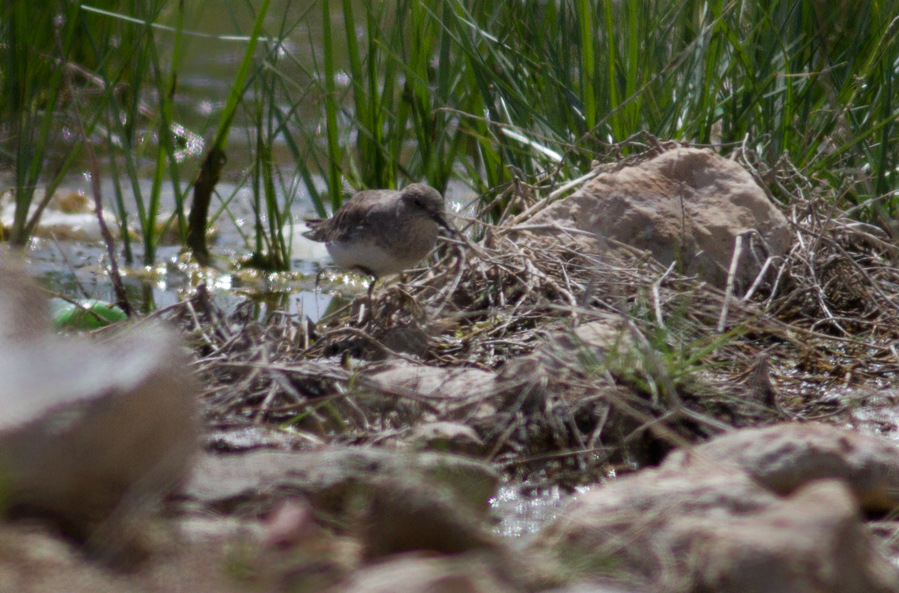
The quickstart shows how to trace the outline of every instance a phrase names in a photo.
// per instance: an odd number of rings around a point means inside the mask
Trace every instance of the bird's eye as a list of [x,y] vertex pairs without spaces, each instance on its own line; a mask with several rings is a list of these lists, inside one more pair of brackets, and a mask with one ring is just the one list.
[[424,209],[424,204],[422,199],[417,197],[413,199],[413,203],[416,207]]

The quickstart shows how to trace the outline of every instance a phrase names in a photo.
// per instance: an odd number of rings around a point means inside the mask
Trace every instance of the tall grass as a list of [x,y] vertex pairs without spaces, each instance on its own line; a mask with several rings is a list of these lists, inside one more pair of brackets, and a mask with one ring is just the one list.
[[[746,141],[772,166],[786,155],[806,175],[848,190],[848,202],[872,206],[856,210],[887,225],[896,208],[897,104],[892,93],[899,60],[899,2],[690,0],[676,3],[653,0],[558,0],[547,2],[501,2],[494,0],[366,0],[320,1],[291,20],[299,6],[289,0],[276,0],[273,15],[254,35],[265,41],[257,52],[247,51],[246,69],[235,75],[229,107],[247,128],[253,158],[242,179],[250,188],[257,219],[247,247],[270,267],[287,268],[290,251],[283,232],[301,188],[321,216],[339,206],[347,190],[393,186],[422,179],[443,190],[455,176],[492,201],[515,176],[537,185],[580,175],[596,156],[626,149],[621,142],[645,131],[657,137],[718,145],[725,152]],[[148,227],[158,207],[158,190],[164,179],[174,186],[178,204],[175,221],[183,220],[182,203],[195,169],[176,160],[167,131],[177,118],[177,77],[183,46],[177,37],[162,48],[150,27],[122,22],[133,39],[125,70],[98,33],[90,68],[109,89],[94,124],[121,142],[109,169],[132,186],[142,227]],[[25,202],[41,175],[54,110],[60,109],[59,95],[15,80],[45,80],[53,88],[54,59],[23,79],[25,37],[40,34],[24,26],[32,10],[17,0],[3,14],[0,50],[6,63],[0,114],[5,122],[1,158],[16,163],[18,196]],[[152,111],[160,143],[151,149],[153,188],[146,197],[139,193],[137,153],[148,148],[133,136],[140,99],[155,96]],[[163,10],[179,31],[190,20],[180,15],[175,0],[157,0],[157,11],[138,15],[149,23]],[[127,78],[132,92],[121,97],[110,90]],[[20,240],[27,232],[22,213],[12,233]],[[285,145],[296,174],[277,159]],[[152,246],[144,235],[144,257],[152,260]],[[228,198],[223,198],[217,215],[228,214]],[[80,27],[100,27],[82,16]]]
[[[63,76],[57,62],[54,22],[62,26],[77,15],[77,8],[48,19],[43,27],[33,27],[30,3],[19,1],[5,4],[0,13],[0,110],[3,115],[2,137],[6,138],[0,153],[7,162],[11,161],[14,174],[15,215],[8,237],[13,244],[24,245],[30,235],[39,214],[29,212],[38,184],[42,179],[48,157],[47,149],[54,135],[59,133],[55,114],[63,98]],[[71,28],[67,28],[64,37],[65,52],[72,48]]]

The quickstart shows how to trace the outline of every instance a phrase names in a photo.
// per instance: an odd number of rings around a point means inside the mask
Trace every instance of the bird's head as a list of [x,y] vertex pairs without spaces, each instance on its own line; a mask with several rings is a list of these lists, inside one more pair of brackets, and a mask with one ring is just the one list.
[[443,196],[434,188],[424,184],[417,183],[413,183],[403,189],[401,193],[401,198],[407,208],[421,216],[429,218],[452,233],[455,233],[454,229],[450,226],[445,217],[445,206]]

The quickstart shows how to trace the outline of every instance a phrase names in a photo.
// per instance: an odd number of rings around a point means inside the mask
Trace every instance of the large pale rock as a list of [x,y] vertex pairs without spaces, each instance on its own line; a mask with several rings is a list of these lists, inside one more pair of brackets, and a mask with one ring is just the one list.
[[738,465],[764,487],[778,494],[789,494],[813,480],[827,478],[840,479],[849,487],[863,509],[867,511],[889,511],[899,507],[899,445],[889,440],[819,423],[785,423],[763,428],[743,430],[720,436],[687,451],[675,451],[665,460],[664,467],[690,473],[693,463],[729,463]]
[[456,456],[427,453],[401,453],[357,448],[307,452],[259,451],[238,455],[204,456],[181,494],[186,508],[247,516],[269,513],[287,501],[301,495],[317,512],[327,514],[354,528],[360,539],[364,557],[371,560],[404,552],[422,550],[455,555],[469,550],[495,550],[499,546],[487,528],[486,513],[498,481],[497,473],[488,465]]
[[785,425],[735,432],[686,451],[675,452],[659,469],[646,470],[593,490],[577,498],[561,515],[538,535],[530,550],[558,562],[576,580],[619,575],[654,580],[660,588],[665,583],[680,583],[671,591],[766,592],[796,592],[825,593],[899,590],[899,573],[874,544],[860,517],[857,501],[878,503],[868,508],[883,508],[881,491],[896,491],[889,480],[892,445],[836,428],[812,425]]
[[425,557],[415,554],[398,556],[388,561],[365,568],[337,587],[328,590],[329,593],[393,593],[400,591],[408,593],[502,593],[522,590],[497,573],[492,563],[477,555],[468,554],[454,557]]
[[20,306],[25,324],[0,319],[0,475],[3,483],[3,502],[8,513],[49,516],[73,536],[102,542],[128,520],[154,504],[181,480],[197,444],[196,385],[185,363],[185,354],[172,334],[149,325],[105,341],[58,337],[47,330],[37,330],[37,316],[30,306],[42,311],[40,297],[26,304],[21,295],[36,296],[19,271],[0,258],[0,274],[5,279],[0,294],[0,314],[13,314]]
[[535,539],[530,549],[540,552],[547,552],[554,557],[571,573],[575,580],[600,576],[615,576],[619,573],[646,575],[663,574],[670,551],[659,546],[666,541],[661,538],[674,519],[682,517],[717,517],[746,515],[760,512],[777,501],[777,497],[753,482],[749,476],[735,467],[710,465],[705,470],[687,474],[672,469],[644,470],[631,476],[618,479],[577,497]]
[[370,496],[375,484],[387,480],[412,481],[430,483],[435,489],[448,488],[455,498],[474,512],[483,513],[489,508],[489,500],[498,485],[499,475],[490,465],[459,456],[430,453],[403,453],[373,449],[354,448],[299,452],[263,450],[234,455],[204,455],[199,457],[190,478],[179,493],[182,498],[218,511],[240,513],[244,508],[255,514],[260,505],[271,507],[277,498],[297,494],[307,496],[315,506],[330,513],[343,513],[356,496]]
[[793,497],[776,502],[761,512],[752,516],[681,517],[671,522],[667,547],[678,552],[676,557],[693,559],[691,579],[696,591],[755,593],[885,593],[896,591],[899,584],[895,567],[877,550],[860,518],[852,496],[844,484],[834,480],[813,483],[801,489]]
[[[738,291],[747,289],[758,273],[767,255],[783,255],[788,250],[791,240],[787,220],[771,202],[749,173],[738,164],[705,149],[677,148],[634,166],[599,175],[573,195],[552,205],[532,218],[528,225],[552,225],[575,228],[595,234],[596,239],[584,241],[586,248],[597,253],[616,246],[608,240],[620,242],[649,252],[664,265],[681,262],[683,272],[700,276],[718,287],[725,286],[737,236],[753,229],[758,232],[751,250],[748,236],[744,238],[744,248],[737,273]],[[562,230],[543,231],[562,237]]]

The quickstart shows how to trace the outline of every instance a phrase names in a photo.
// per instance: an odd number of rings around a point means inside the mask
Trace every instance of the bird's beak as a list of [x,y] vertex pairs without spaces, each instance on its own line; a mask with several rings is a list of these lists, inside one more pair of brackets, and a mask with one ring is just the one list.
[[448,231],[451,235],[456,233],[455,229],[450,226],[443,213],[436,212],[431,215],[433,220]]

